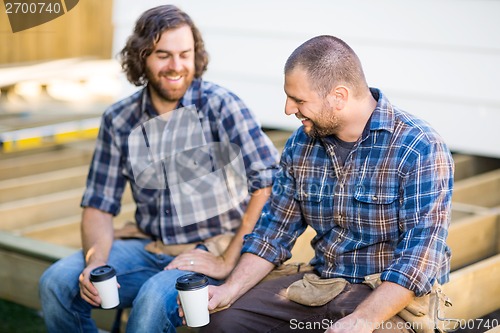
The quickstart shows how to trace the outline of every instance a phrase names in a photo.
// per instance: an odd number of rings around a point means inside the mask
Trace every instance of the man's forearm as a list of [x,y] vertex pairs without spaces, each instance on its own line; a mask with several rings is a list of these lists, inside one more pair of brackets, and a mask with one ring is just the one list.
[[112,216],[94,208],[84,208],[82,215],[81,233],[82,241],[82,247],[86,264],[88,265],[92,263],[103,264],[107,262],[109,253],[113,242],[113,223]]
[[231,291],[231,304],[262,280],[266,275],[274,269],[275,265],[268,261],[260,257],[250,253],[244,253],[241,257],[238,264],[227,280],[225,284]]
[[412,301],[415,296],[413,292],[397,284],[390,282],[384,282],[372,292],[369,297],[362,302],[351,315],[355,319],[360,323],[364,325],[371,325],[374,330],[377,325],[393,317],[408,305]]
[[269,197],[271,191],[271,187],[268,187],[255,191],[252,195],[249,202],[241,224],[235,236],[232,240],[224,254],[225,261],[229,263],[234,267],[239,259],[243,241],[243,237],[247,234],[252,232],[260,216],[262,209]]

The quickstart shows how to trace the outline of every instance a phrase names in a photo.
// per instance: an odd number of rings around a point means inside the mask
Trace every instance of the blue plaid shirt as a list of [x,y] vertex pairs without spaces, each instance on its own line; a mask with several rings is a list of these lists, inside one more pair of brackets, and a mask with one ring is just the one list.
[[425,122],[393,106],[380,91],[372,88],[372,94],[379,101],[367,127],[342,166],[335,155],[335,141],[330,137],[319,139],[310,139],[300,127],[289,139],[282,154],[281,165],[273,185],[272,197],[265,207],[260,220],[253,233],[246,236],[243,252],[250,252],[278,265],[291,257],[291,250],[297,238],[309,224],[317,233],[311,243],[316,253],[311,263],[323,278],[343,277],[352,283],[360,283],[366,275],[382,271],[382,280],[394,282],[414,292],[419,296],[429,292],[434,281],[448,282],[450,253],[446,240],[450,219],[454,164],[449,150],[438,134]]
[[[134,128],[158,115],[151,103],[146,87],[131,96],[113,105],[104,112],[87,181],[87,186],[81,202],[82,207],[90,206],[115,215],[119,213],[121,206],[121,199],[127,183],[129,183],[137,206],[135,217],[139,228],[154,239],[160,239],[166,244],[179,244],[195,242],[229,231],[233,231],[239,226],[248,202],[249,197],[234,208],[210,219],[182,227],[177,223],[172,223],[174,211],[169,189],[146,189],[139,186],[134,180],[133,171],[130,161],[128,142],[129,135]],[[252,113],[238,97],[226,89],[206,81],[195,79],[179,103],[179,107],[192,105],[196,106],[204,136],[208,144],[225,140],[240,147],[247,178],[249,192],[272,185],[272,180],[278,168],[279,154],[268,137],[262,132],[260,125]]]

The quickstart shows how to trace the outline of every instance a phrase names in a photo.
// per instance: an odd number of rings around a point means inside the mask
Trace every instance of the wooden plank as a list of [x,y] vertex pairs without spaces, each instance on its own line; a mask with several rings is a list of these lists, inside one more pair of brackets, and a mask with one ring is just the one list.
[[500,159],[489,158],[485,157],[471,155],[457,154],[453,154],[453,158],[455,163],[455,172],[454,177],[455,181],[459,181],[486,172],[491,171],[495,169],[500,168]]
[[469,204],[484,207],[492,208],[500,205],[500,169],[492,171],[466,179],[460,181],[455,184],[453,195],[453,202]]
[[[48,262],[53,262],[74,252],[74,249],[53,244],[46,242],[30,239],[12,234],[11,232],[0,231],[0,247],[1,251],[14,252],[18,254],[27,256],[33,259],[37,259]],[[0,266],[1,268],[6,266]]]
[[83,191],[81,188],[26,199],[0,204],[0,230],[14,230],[46,221],[74,215],[79,213],[80,209],[79,204]]
[[85,186],[85,182],[89,167],[86,165],[64,169],[33,175],[0,181],[0,203],[28,198],[67,190]]
[[[81,248],[81,235],[80,228],[81,216],[79,215],[48,222],[34,226],[31,226],[17,231],[17,234],[30,238],[76,249]],[[129,204],[123,205],[120,213],[114,220],[115,229],[121,227],[126,221],[134,221],[135,206],[134,202]]]
[[452,223],[449,229],[449,235],[447,241],[452,251],[451,269],[454,270],[465,266],[494,255],[498,253],[497,248],[498,239],[500,234],[499,225],[500,227],[500,219],[499,215],[493,214],[482,216],[475,216]]
[[[13,33],[6,14],[0,22],[0,28],[3,33],[0,42],[0,63],[5,64],[23,61],[31,61],[57,59],[79,56],[106,58],[112,57],[113,25],[112,12],[113,0],[86,0],[78,3],[73,9],[56,19],[35,27],[15,33]],[[100,38],[92,38],[97,35]]]
[[18,303],[31,308],[39,309],[40,305],[38,296],[38,281],[40,276],[50,264],[49,262],[38,260],[28,256],[24,256],[13,253],[0,250],[0,264],[2,268],[0,272],[0,276],[2,283],[0,283],[0,298]]
[[90,150],[77,150],[73,149],[69,150],[64,149],[17,157],[17,158],[0,160],[0,180],[10,179],[52,171],[78,166],[89,165],[91,159],[92,153]]
[[[70,249],[58,246],[48,243],[31,240],[6,233],[0,231],[0,267],[3,267],[0,271],[0,298],[4,299],[35,309],[40,309],[38,286],[39,279],[43,272],[55,261],[70,254],[74,253],[75,249]],[[111,328],[115,317],[115,310],[98,310],[93,312],[92,316],[99,327],[108,330]]]
[[[83,191],[83,188],[69,190],[46,195],[0,204],[0,230],[10,230],[14,231],[32,225],[66,217],[80,214],[81,210],[80,203]],[[122,201],[123,205],[132,201],[131,194],[128,186]]]
[[494,256],[458,270],[450,274],[450,283],[443,285],[443,289],[453,303],[453,307],[447,309],[446,314],[447,318],[454,318],[467,320],[470,319],[479,318],[499,309],[500,309],[500,285],[498,277],[500,276],[500,253]]

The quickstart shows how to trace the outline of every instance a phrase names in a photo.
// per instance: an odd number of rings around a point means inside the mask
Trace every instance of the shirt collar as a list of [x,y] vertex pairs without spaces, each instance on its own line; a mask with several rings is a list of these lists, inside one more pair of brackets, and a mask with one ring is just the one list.
[[375,109],[372,114],[371,118],[370,129],[371,131],[382,130],[386,130],[392,133],[394,128],[394,110],[392,105],[383,93],[378,89],[374,88],[370,88],[373,97],[377,100],[377,104]]

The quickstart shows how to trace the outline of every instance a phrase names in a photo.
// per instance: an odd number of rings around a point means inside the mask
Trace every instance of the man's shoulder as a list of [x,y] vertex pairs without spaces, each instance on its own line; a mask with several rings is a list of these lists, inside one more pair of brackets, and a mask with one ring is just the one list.
[[213,98],[222,100],[227,99],[233,99],[240,100],[241,98],[234,92],[230,89],[226,87],[216,83],[209,81],[203,80],[201,84],[202,84],[201,88],[204,95],[211,99]]
[[121,114],[125,112],[130,112],[135,111],[140,108],[144,88],[141,88],[130,95],[121,99],[117,101],[111,105],[104,111],[104,115],[115,116]]
[[424,119],[419,116],[409,112],[402,110],[398,108],[395,108],[395,126],[404,130],[400,133],[405,133],[406,137],[417,138],[417,137],[429,144],[439,142],[443,142],[442,138],[435,128],[428,122]]
[[285,144],[285,148],[284,149],[288,151],[293,153],[297,149],[301,149],[305,146],[312,147],[310,146],[317,145],[321,146],[320,141],[312,138],[307,135],[304,131],[303,126],[301,126],[294,130],[287,140]]

